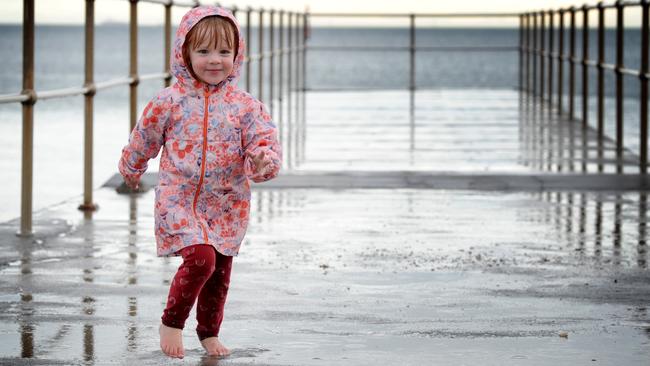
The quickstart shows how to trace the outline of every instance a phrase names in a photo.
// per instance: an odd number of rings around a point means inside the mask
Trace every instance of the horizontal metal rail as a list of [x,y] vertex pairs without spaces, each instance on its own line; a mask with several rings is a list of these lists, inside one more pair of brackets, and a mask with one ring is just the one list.
[[334,17],[353,18],[357,17],[361,18],[366,17],[397,18],[408,18],[412,16],[419,18],[489,18],[518,17],[520,13],[416,13],[418,14],[410,13],[393,14],[385,13],[348,13],[322,12],[320,13],[309,13],[309,17]]
[[30,96],[29,96],[25,94],[3,94],[5,95],[0,95],[0,104],[7,103],[24,102],[30,99]]
[[42,100],[58,98],[79,95],[86,93],[88,90],[83,87],[69,87],[71,88],[66,88],[51,90],[50,91],[36,92],[35,100],[42,99]]
[[[515,46],[499,46],[477,47],[451,46],[421,46],[413,48],[417,51],[434,52],[440,51],[449,52],[483,52],[506,51],[517,51],[520,49]],[[407,51],[411,50],[411,47],[405,46],[309,46],[309,51],[331,51],[335,50],[344,51]]]
[[[126,77],[113,79],[92,84],[81,87],[72,87],[34,92],[31,96],[25,93],[17,94],[6,94],[0,95],[0,104],[23,102],[33,99],[33,101],[60,98],[74,96],[83,95],[94,89],[96,91],[102,90],[118,86],[128,85],[133,83],[137,80],[142,81],[172,78],[171,72],[156,73],[141,75],[137,78],[131,77]],[[245,63],[252,62],[256,62],[274,56],[279,56],[302,51],[306,48],[302,46],[300,47],[287,48],[280,50],[270,51],[254,54],[244,61]]]
[[134,82],[136,78],[126,77],[124,78],[113,79],[101,82],[96,83],[95,86],[97,90],[101,90],[124,85],[128,85]]

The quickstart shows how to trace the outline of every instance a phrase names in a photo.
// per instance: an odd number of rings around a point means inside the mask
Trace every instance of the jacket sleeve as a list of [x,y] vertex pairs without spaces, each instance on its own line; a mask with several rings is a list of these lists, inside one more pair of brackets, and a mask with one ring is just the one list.
[[145,108],[138,122],[132,131],[130,135],[128,144],[122,149],[122,153],[118,165],[119,171],[129,186],[135,186],[140,180],[141,175],[147,170],[149,160],[156,157],[164,141],[164,133],[171,111],[170,103],[166,99],[159,95],[150,101]]
[[[277,176],[281,168],[282,156],[281,146],[278,140],[278,134],[277,129],[265,107],[261,102],[256,101],[251,110],[244,114],[242,121],[242,144],[244,151],[244,167],[246,176],[255,182],[261,182],[269,180]],[[264,151],[264,161],[271,164],[263,171],[257,171],[252,159],[247,155],[258,155],[260,151]]]

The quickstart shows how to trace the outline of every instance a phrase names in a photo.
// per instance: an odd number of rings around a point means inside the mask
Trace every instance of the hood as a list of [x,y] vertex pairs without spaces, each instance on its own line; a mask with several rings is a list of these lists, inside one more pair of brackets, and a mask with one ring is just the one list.
[[[223,8],[215,6],[200,6],[188,11],[183,17],[176,33],[173,52],[171,56],[171,73],[175,76],[177,80],[186,90],[199,89],[213,90],[228,85],[236,86],[238,81],[245,56],[245,43],[242,36],[239,24],[231,12]],[[226,18],[232,22],[236,29],[238,36],[239,43],[237,47],[237,55],[233,65],[233,70],[226,80],[215,86],[203,83],[195,79],[190,72],[184,60],[182,53],[182,48],[186,37],[189,32],[199,21],[208,16],[220,16]]]

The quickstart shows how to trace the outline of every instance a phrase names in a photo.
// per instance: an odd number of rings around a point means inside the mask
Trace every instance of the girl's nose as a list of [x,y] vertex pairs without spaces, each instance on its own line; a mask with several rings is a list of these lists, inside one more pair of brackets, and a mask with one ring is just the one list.
[[219,63],[221,59],[220,59],[219,55],[215,53],[216,54],[211,54],[210,57],[209,61],[212,63]]

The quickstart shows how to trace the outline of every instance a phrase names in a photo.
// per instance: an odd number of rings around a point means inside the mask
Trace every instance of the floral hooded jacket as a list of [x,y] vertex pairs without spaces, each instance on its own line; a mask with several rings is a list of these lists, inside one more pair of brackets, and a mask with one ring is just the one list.
[[[148,161],[156,156],[162,146],[158,185],[155,191],[155,233],[158,256],[176,255],[181,248],[196,244],[210,244],[227,257],[237,255],[249,221],[250,201],[250,179],[256,182],[268,181],[278,174],[281,164],[281,147],[278,142],[276,128],[262,103],[236,87],[245,54],[245,45],[236,19],[225,9],[213,6],[202,6],[190,10],[183,18],[177,31],[171,62],[172,72],[176,78],[175,84],[163,90],[149,102],[123,150],[119,165],[119,171],[127,182],[134,186],[146,170]],[[217,85],[206,84],[193,78],[182,56],[182,46],[188,31],[202,19],[209,16],[227,17],[235,26],[240,39],[231,75]],[[257,156],[262,149],[265,154],[263,159],[271,164],[264,172],[258,172],[247,153]]]

